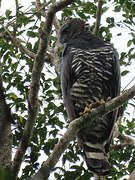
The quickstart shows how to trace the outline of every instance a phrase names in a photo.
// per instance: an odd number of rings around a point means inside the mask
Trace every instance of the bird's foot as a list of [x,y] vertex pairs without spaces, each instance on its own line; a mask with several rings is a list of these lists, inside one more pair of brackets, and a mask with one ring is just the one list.
[[92,110],[93,106],[93,104],[89,104],[91,105],[85,107],[84,111],[79,114],[83,115],[87,113],[91,110]]

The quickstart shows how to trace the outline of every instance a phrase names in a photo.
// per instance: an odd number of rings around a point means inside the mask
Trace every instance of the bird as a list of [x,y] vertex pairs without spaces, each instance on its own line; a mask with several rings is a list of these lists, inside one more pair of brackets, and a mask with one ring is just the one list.
[[[106,102],[108,98],[114,98],[120,95],[120,87],[121,83],[120,72],[120,64],[117,50],[113,46],[112,44],[99,38],[93,34],[90,30],[89,24],[80,18],[75,18],[69,17],[65,19],[65,20],[59,31],[59,42],[64,45],[64,49],[62,54],[61,71],[60,73],[61,87],[64,104],[69,118],[71,122],[72,121],[80,116],[85,110],[85,108],[102,100]],[[96,126],[90,127],[92,126],[82,127],[77,134],[78,144],[81,149],[82,149],[85,161],[87,166],[90,171],[99,176],[105,176],[109,174],[111,169],[109,158],[110,145],[112,138],[114,125],[117,120],[118,116],[118,109],[117,109],[101,117],[94,119]]]

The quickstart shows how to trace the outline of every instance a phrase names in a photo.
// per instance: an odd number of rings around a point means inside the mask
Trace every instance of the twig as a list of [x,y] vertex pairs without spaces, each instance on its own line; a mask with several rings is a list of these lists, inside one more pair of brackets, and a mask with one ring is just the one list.
[[16,34],[18,21],[19,11],[19,7],[18,0],[15,0],[16,8],[16,24],[14,24],[14,32],[13,33],[15,37]]
[[113,139],[115,137],[122,141],[122,143],[114,145],[113,144],[110,148],[110,150],[117,150],[125,148],[123,147],[128,147],[130,145],[134,146],[135,144],[134,138],[133,140],[131,137],[130,137],[120,133],[118,128],[118,124],[116,123],[115,123],[113,135]]
[[121,143],[123,144],[113,145],[110,147],[110,150],[118,150],[122,149],[126,147],[129,147],[130,144],[128,143]]
[[[119,25],[121,25],[125,26],[124,29],[126,27],[130,29],[131,31],[135,32],[135,30],[125,23],[121,22],[119,22]],[[135,25],[134,21],[133,23],[132,21],[130,25],[132,24]],[[117,25],[116,22],[115,25]],[[123,26],[121,26],[121,27],[122,27]]]
[[94,29],[94,33],[97,37],[98,33],[100,24],[102,11],[103,0],[98,0],[98,5],[96,13],[96,21]]
[[123,142],[127,142],[127,144],[132,145],[134,145],[135,141],[131,138],[127,136],[126,136],[123,134],[119,133],[118,136],[119,139],[125,141]]
[[135,79],[135,75],[130,81],[123,89],[124,91]]
[[51,2],[52,1],[46,2],[45,3],[41,5],[41,4],[40,0],[36,0],[37,13],[38,12],[40,12],[43,17],[46,17],[45,7],[47,7]]
[[88,126],[92,128],[95,123],[96,123],[95,120],[97,117],[102,116],[116,109],[122,105],[124,103],[135,96],[135,86],[134,86],[131,88],[122,94],[122,95],[115,98],[105,104],[100,106],[95,109],[93,109],[89,112],[85,114],[79,118],[71,122],[67,130],[58,143],[55,147],[52,153],[44,163],[44,164],[38,172],[31,180],[34,180],[43,179],[47,180],[48,177],[50,172],[54,167],[58,161],[60,157],[65,150],[68,146],[71,140],[75,137],[78,132],[80,128],[84,127],[88,127]]

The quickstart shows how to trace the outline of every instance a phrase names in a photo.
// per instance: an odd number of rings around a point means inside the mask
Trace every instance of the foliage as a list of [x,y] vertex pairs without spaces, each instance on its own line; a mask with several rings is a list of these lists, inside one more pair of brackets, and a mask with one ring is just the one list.
[[[62,101],[59,76],[50,62],[46,62],[41,76],[39,98],[40,110],[39,110],[30,144],[24,158],[25,167],[23,168],[19,180],[29,179],[33,173],[34,174],[41,165],[42,161],[38,160],[42,154],[44,160],[52,152],[55,145],[58,141],[59,137],[61,137],[68,124],[67,116]],[[14,120],[12,124],[13,140],[13,149],[17,148],[20,141],[28,114],[28,96],[33,64],[33,60],[25,54],[21,52],[17,46],[9,40],[0,39],[0,56],[2,60],[2,76],[6,93],[6,99],[12,110],[13,118]],[[127,0],[118,0],[114,1],[106,0],[103,6],[103,15],[109,11],[109,4],[111,3],[117,16],[121,13],[123,18],[116,22],[114,17],[106,17],[106,22],[101,25],[99,33],[99,37],[110,42],[113,37],[113,32],[110,30],[116,27],[120,29],[126,28],[130,34],[130,39],[127,40],[127,51],[120,54],[120,62],[124,69],[121,74],[128,78],[130,71],[128,68],[133,63],[135,56],[135,31],[133,30],[135,17],[135,2]],[[20,6],[17,21],[12,10],[7,9],[4,16],[0,18],[0,32],[7,34],[15,34],[18,40],[30,51],[37,53],[39,42],[39,36],[38,29],[43,23],[43,19],[38,11],[35,10],[35,5],[33,2],[30,9],[24,11],[24,7]],[[53,178],[60,180],[87,180],[93,176],[87,169],[83,162],[81,152],[78,148],[75,142],[71,142],[70,145],[61,158],[62,166],[58,163],[54,169]],[[112,170],[108,179],[114,180],[123,178],[125,175],[130,174],[133,169],[135,169],[135,154],[133,145],[127,148],[111,151],[111,158]],[[91,28],[93,32],[96,15],[97,0],[87,1],[76,0],[72,5],[62,11],[58,16],[59,23],[62,24],[65,16],[80,17],[90,22]],[[125,116],[124,119],[119,122],[119,131],[125,135],[134,136],[134,123],[135,119],[129,119],[129,116]],[[50,48],[55,48],[57,38],[55,35],[55,27],[50,39]],[[135,107],[135,99],[129,103]],[[17,22],[16,29],[16,33],[13,27],[16,21]],[[117,140],[112,143],[116,145],[119,141]],[[125,109],[127,108],[128,104],[126,104]],[[50,3],[54,3],[54,1],[50,1]],[[6,29],[2,26],[5,25]],[[118,34],[120,37],[122,34]]]

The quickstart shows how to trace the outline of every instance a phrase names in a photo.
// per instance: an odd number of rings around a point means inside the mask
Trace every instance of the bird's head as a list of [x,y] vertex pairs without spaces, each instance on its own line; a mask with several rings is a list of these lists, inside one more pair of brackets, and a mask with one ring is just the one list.
[[62,44],[67,43],[72,39],[75,39],[83,32],[89,31],[89,27],[88,23],[87,25],[85,21],[79,18],[67,18],[64,22],[64,23],[61,28],[59,34],[59,40]]

